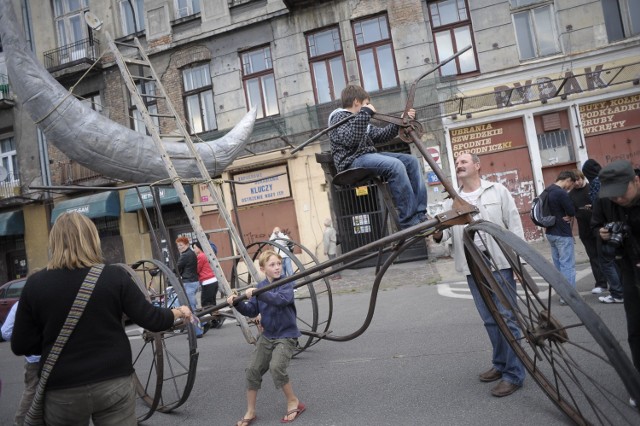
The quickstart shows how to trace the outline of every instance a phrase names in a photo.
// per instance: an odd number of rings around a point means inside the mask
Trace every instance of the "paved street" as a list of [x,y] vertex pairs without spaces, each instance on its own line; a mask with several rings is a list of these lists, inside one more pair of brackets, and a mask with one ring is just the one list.
[[[296,425],[488,425],[511,424],[532,425],[569,424],[568,420],[546,397],[532,380],[526,381],[523,389],[506,398],[498,399],[488,394],[492,385],[479,382],[476,375],[490,366],[490,345],[464,283],[451,270],[450,259],[441,259],[436,262],[414,262],[394,266],[385,278],[371,326],[363,335],[350,342],[340,343],[322,341],[293,360],[289,370],[294,389],[307,408]],[[198,341],[200,355],[194,389],[187,403],[171,414],[156,413],[145,425],[232,425],[245,412],[244,368],[252,349],[244,340],[239,328],[228,320],[220,330],[213,330]],[[344,282],[336,282],[332,326],[333,335],[348,335],[362,324],[368,307],[373,270],[365,269],[344,272]],[[0,343],[0,376],[3,382],[0,403],[0,425],[8,425],[22,389],[22,360],[12,355],[8,343]],[[623,306],[599,304],[590,291],[593,281],[586,263],[578,264],[578,288],[586,301],[605,318],[609,326],[621,340],[625,350]],[[275,390],[268,373],[258,397],[258,420],[255,425],[277,424],[286,410],[281,391]],[[433,264],[441,275],[446,269],[447,275],[433,283]]]

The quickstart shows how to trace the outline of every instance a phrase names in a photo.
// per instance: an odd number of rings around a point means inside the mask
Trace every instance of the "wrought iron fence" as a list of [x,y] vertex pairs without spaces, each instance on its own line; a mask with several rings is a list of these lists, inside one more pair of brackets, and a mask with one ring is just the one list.
[[44,65],[47,70],[58,69],[67,66],[83,62],[92,63],[100,56],[100,47],[99,40],[90,37],[76,42],[44,53]]

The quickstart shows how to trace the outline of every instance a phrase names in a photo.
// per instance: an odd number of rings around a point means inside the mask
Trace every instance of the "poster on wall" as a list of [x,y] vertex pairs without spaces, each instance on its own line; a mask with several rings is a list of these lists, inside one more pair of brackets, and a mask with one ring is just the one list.
[[240,184],[235,184],[236,202],[238,206],[241,206],[277,200],[290,197],[291,193],[289,184],[288,173],[286,165],[282,165],[265,169],[234,175],[233,179]]

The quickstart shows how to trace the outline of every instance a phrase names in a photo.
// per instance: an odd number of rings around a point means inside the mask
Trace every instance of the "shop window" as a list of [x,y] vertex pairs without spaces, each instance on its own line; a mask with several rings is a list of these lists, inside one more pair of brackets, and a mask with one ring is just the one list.
[[200,13],[200,0],[175,0],[174,4],[175,6],[175,18],[177,19],[193,15]]
[[191,134],[214,130],[217,128],[212,85],[210,74],[209,63],[198,65],[183,70],[184,100]]
[[534,2],[531,7],[524,9],[518,9],[512,13],[513,23],[515,30],[520,59],[525,60],[555,54],[560,51],[559,40],[558,34],[555,22],[556,18],[552,4],[539,5],[538,2]]
[[439,0],[428,3],[429,13],[438,62],[442,61],[468,46],[472,45],[471,49],[442,67],[439,72],[444,76],[459,75],[478,71],[479,69],[474,47],[473,31],[466,0]]
[[360,20],[353,23],[353,29],[360,74],[363,88],[369,93],[398,86],[398,78],[387,16],[381,15],[376,17]]
[[279,114],[276,92],[275,80],[270,47],[267,46],[242,53],[241,58],[243,74],[243,82],[248,108],[258,107],[257,118],[261,118]]
[[[120,0],[120,8],[122,28],[123,35],[127,35],[139,32],[145,30],[144,11],[144,0]],[[133,6],[134,10],[131,10]]]
[[558,164],[569,163],[575,162],[575,151],[570,130],[566,128],[542,132],[537,135],[542,167],[551,166]]
[[602,7],[607,34],[609,42],[617,41],[635,35],[640,34],[640,2],[637,0],[601,0]]
[[325,103],[335,100],[340,97],[341,91],[346,85],[346,71],[340,36],[338,27],[307,35],[307,44],[314,87],[314,91],[317,103]]
[[96,227],[101,238],[105,237],[116,236],[120,235],[119,230],[119,217],[103,217],[101,218],[93,218],[92,220],[96,226]]
[[[155,97],[156,93],[155,83],[149,80],[148,82],[136,84],[136,91],[140,94],[142,99],[145,104],[146,108],[150,114],[158,114],[157,102]],[[150,135],[142,117],[142,113],[137,108],[132,99],[130,101],[130,112],[131,128],[140,133]],[[151,116],[157,129],[159,129],[159,120],[157,116]],[[143,96],[145,95],[151,95],[149,96]]]

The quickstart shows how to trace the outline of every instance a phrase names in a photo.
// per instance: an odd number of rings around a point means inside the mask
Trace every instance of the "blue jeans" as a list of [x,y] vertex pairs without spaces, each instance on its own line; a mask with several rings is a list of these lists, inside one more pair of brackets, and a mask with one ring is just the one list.
[[600,264],[600,268],[607,281],[609,284],[609,289],[611,296],[618,299],[622,299],[624,297],[623,293],[624,293],[620,270],[615,260],[615,248],[605,242],[600,241],[598,247],[598,257]]
[[[197,305],[196,294],[199,286],[199,282],[198,281],[194,282],[183,282],[186,294],[190,305],[191,311],[195,312]],[[203,334],[202,328],[198,326],[195,327],[196,332],[196,336],[199,336]]]
[[427,195],[421,164],[417,157],[408,154],[383,152],[381,153],[370,153],[362,155],[354,160],[349,168],[355,168],[359,167],[372,170],[387,181],[395,205],[398,211],[398,217],[401,227],[404,228],[418,224],[421,217],[426,213]]
[[282,276],[285,277],[293,275],[292,261],[290,257],[283,257],[282,260]]
[[574,242],[573,237],[560,236],[547,234],[546,236],[551,248],[551,253],[554,264],[556,268],[566,279],[570,285],[574,288],[576,287],[576,278],[575,261]]
[[[477,285],[471,275],[467,275],[467,281],[477,309],[483,322],[493,348],[492,359],[493,367],[498,371],[502,373],[502,379],[515,385],[522,386],[526,372],[524,366],[511,347],[506,339],[501,332],[478,290]],[[516,301],[515,293],[516,291],[516,285],[513,275],[512,269],[504,269],[492,273],[501,286],[508,285],[504,292],[506,297],[515,305]],[[520,340],[521,332],[517,324],[513,319],[514,315],[510,309],[506,309],[500,302],[495,294],[492,294],[492,298],[501,315],[505,320],[513,336]]]

